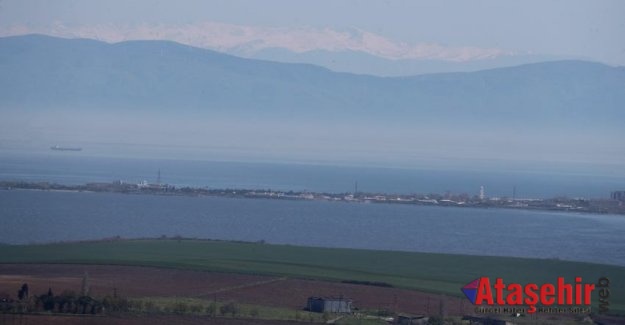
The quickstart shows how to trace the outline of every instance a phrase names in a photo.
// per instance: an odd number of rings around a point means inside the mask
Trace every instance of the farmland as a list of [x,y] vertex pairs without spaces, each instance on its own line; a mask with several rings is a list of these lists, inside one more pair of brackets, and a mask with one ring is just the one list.
[[35,294],[43,293],[49,285],[55,288],[78,290],[82,273],[88,272],[92,280],[92,293],[101,296],[115,291],[130,298],[154,305],[166,305],[171,296],[189,299],[191,305],[198,301],[236,301],[257,314],[280,315],[279,319],[309,318],[302,312],[306,297],[313,295],[326,296],[344,295],[354,300],[354,304],[364,310],[390,310],[414,314],[430,314],[438,310],[441,298],[446,301],[446,307],[451,315],[460,315],[471,311],[471,305],[461,296],[460,287],[480,276],[501,277],[507,282],[527,283],[534,282],[538,284],[552,282],[561,275],[568,280],[580,275],[586,282],[596,282],[599,277],[606,276],[611,279],[610,311],[622,313],[625,309],[625,288],[621,279],[625,279],[625,267],[552,260],[437,254],[289,246],[268,244],[184,239],[169,239],[117,240],[37,245],[0,245],[0,291],[13,292],[22,281],[30,283]]

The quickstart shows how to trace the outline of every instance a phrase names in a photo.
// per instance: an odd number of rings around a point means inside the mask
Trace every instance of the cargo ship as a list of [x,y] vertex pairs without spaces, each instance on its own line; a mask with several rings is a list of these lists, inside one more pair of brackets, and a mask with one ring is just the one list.
[[63,147],[56,145],[49,148],[52,150],[59,151],[82,151],[82,148],[76,147]]

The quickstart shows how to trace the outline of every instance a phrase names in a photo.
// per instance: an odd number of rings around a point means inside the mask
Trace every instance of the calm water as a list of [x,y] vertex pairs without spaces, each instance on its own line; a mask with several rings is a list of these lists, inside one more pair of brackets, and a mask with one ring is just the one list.
[[306,201],[286,201],[255,199],[236,199],[201,197],[171,197],[101,193],[55,192],[16,190],[0,190],[0,241],[10,244],[105,238],[119,235],[127,238],[183,235],[189,237],[252,241],[264,240],[270,243],[338,247],[530,257],[553,258],[625,265],[625,218],[621,216],[559,213],[493,209],[450,208],[396,205]]
[[562,196],[577,197],[607,198],[612,190],[625,189],[625,177],[620,167],[621,174],[596,167],[587,167],[583,170],[566,170],[561,165],[536,168],[507,170],[435,169],[404,169],[330,166],[295,164],[194,161],[155,159],[119,159],[86,156],[79,152],[48,152],[37,154],[10,154],[0,151],[0,180],[50,181],[65,184],[83,184],[89,182],[110,182],[118,180],[135,183],[145,180],[156,183],[157,171],[161,169],[162,181],[173,185],[218,188],[266,189],[344,193],[353,191],[356,180],[360,191],[395,193],[465,193],[477,195],[482,184],[488,196],[512,196],[512,190],[515,185],[517,197],[534,198]]

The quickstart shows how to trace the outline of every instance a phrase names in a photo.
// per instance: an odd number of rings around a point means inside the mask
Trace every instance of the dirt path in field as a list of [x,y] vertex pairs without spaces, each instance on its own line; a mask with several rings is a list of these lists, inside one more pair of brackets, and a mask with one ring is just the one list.
[[258,281],[239,285],[220,289],[208,293],[202,294],[195,298],[211,298],[218,294],[236,290],[254,287],[260,286],[272,283],[274,282],[287,280],[287,277],[283,277],[279,278],[275,278]]
[[246,275],[203,272],[145,267],[138,267],[103,265],[80,265],[0,264],[0,293],[5,292],[14,296],[22,283],[28,283],[32,294],[41,294],[47,292],[48,288],[52,288],[53,292],[67,290],[80,291],[83,274],[87,272],[90,280],[91,294],[96,297],[111,294],[115,291],[120,295],[130,297],[157,296],[175,296],[196,297],[251,284],[275,279],[276,278]]
[[[451,315],[474,314],[474,307],[465,299],[404,289],[277,277],[219,273],[146,267],[97,265],[0,264],[0,296],[7,295],[15,299],[18,291],[23,283],[28,283],[31,295],[45,294],[50,287],[55,294],[69,289],[80,293],[83,274],[87,272],[90,278],[91,296],[100,297],[116,292],[123,297],[184,297],[223,301],[235,301],[239,303],[302,310],[305,306],[309,296],[324,296],[345,297],[353,300],[353,305],[358,309],[367,309],[386,310],[410,314],[437,315],[442,312]],[[149,316],[145,317],[126,317],[114,320],[116,324],[169,324],[173,319],[169,316]],[[199,316],[185,316],[183,324],[213,323],[218,324],[254,324],[244,319],[209,319]],[[88,319],[67,317],[63,316],[61,324],[107,324],[111,321],[110,317]],[[38,324],[41,316],[27,316],[24,323],[11,318],[7,324]],[[263,322],[263,324],[291,324],[288,322]],[[45,319],[46,323],[55,324],[56,319]],[[538,317],[550,319],[551,315],[546,314]]]
[[461,314],[471,312],[472,306],[463,299],[402,289],[298,279],[194,271],[143,267],[95,265],[0,264],[0,294],[5,293],[15,297],[22,283],[28,283],[31,294],[44,294],[51,288],[56,294],[68,289],[80,293],[82,277],[85,272],[89,273],[91,293],[95,297],[111,294],[115,291],[119,295],[129,297],[169,297],[173,296],[225,301],[229,300],[250,304],[297,309],[302,309],[306,306],[307,298],[311,296],[342,296],[352,299],[355,307],[363,309],[384,309],[414,314],[429,314],[438,313],[442,305],[448,314]]

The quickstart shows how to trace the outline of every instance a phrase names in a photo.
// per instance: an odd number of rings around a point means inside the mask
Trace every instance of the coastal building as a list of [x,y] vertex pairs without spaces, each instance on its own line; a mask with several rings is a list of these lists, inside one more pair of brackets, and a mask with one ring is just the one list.
[[625,203],[625,191],[613,191],[611,194],[611,199],[619,201],[624,201]]
[[330,297],[309,297],[307,304],[307,310],[314,312],[318,312],[322,313],[326,312],[333,313],[352,313],[352,301],[353,300],[341,297],[340,298]]

